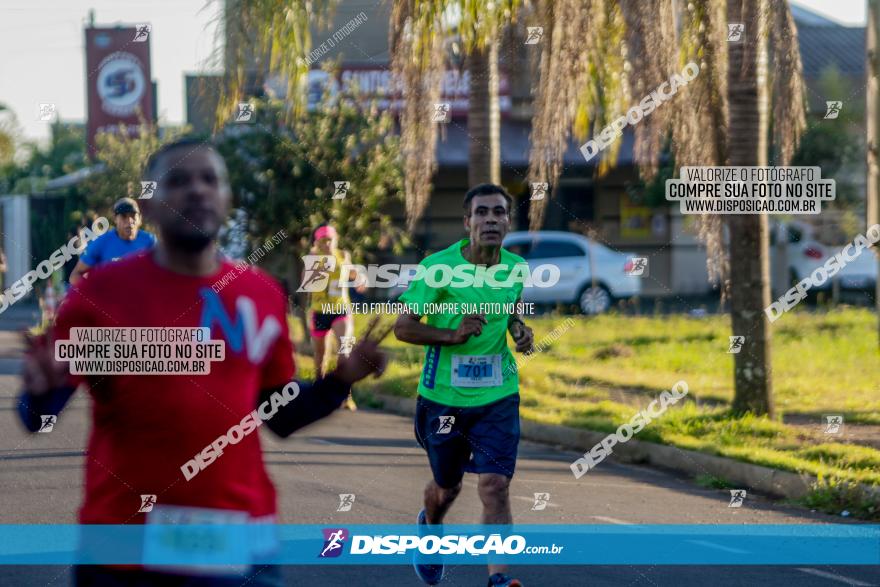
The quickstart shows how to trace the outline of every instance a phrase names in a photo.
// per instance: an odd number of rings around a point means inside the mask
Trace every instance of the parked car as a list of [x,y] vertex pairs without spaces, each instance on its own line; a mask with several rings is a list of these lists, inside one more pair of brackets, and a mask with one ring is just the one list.
[[[503,241],[503,247],[524,258],[532,270],[542,264],[552,264],[560,269],[560,278],[556,285],[546,288],[529,287],[523,290],[523,301],[538,304],[576,304],[584,314],[599,314],[608,310],[616,300],[639,295],[642,277],[628,274],[636,253],[617,252],[582,235],[560,231],[510,232]],[[592,280],[595,274],[595,286]]]
[[[788,285],[793,285],[811,274],[814,270],[823,265],[855,237],[841,234],[835,237],[820,239],[817,230],[811,225],[797,221],[773,223],[771,233],[771,261],[779,252],[781,243],[785,246],[786,265]],[[873,290],[877,279],[878,261],[871,250],[866,249],[857,257],[848,263],[836,274],[841,289]],[[833,281],[829,279],[818,287],[812,286],[812,291],[830,290]]]

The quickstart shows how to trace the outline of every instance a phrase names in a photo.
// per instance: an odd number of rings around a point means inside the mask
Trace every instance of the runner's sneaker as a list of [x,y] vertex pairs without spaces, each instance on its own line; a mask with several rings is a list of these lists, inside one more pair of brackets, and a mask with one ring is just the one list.
[[[429,585],[436,585],[441,581],[444,575],[445,568],[443,564],[424,564],[420,563],[420,554],[417,548],[414,555],[413,566],[418,577],[425,583]],[[419,535],[424,536],[429,534],[420,526],[427,526],[425,510],[423,509],[418,513]]]
[[343,404],[344,409],[351,411],[356,411],[358,408],[353,398],[350,394]]
[[488,587],[522,587],[522,583],[517,579],[513,579],[502,573],[496,573],[489,577]]

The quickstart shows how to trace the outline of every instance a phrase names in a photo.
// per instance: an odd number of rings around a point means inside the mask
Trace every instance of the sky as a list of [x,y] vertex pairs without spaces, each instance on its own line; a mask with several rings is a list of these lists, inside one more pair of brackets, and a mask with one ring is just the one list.
[[[179,124],[185,122],[184,74],[208,70],[215,45],[215,19],[222,0],[74,0],[0,0],[0,100],[15,112],[25,139],[45,141],[49,135],[49,123],[37,121],[38,104],[42,102],[55,103],[61,120],[83,121],[85,117],[85,92],[84,77],[85,63],[83,30],[90,9],[94,9],[97,26],[105,25],[151,23],[151,56],[153,77],[158,83],[159,117],[166,123]],[[797,0],[797,4],[845,25],[864,26],[866,15],[866,0]]]

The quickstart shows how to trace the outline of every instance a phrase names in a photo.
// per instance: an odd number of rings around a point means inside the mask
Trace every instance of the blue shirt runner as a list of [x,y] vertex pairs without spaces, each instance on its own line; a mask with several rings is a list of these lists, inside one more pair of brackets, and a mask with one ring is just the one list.
[[153,247],[156,242],[156,237],[152,234],[143,230],[139,230],[135,239],[129,241],[119,237],[118,232],[114,229],[99,237],[88,245],[80,260],[91,267],[117,260],[133,253]]

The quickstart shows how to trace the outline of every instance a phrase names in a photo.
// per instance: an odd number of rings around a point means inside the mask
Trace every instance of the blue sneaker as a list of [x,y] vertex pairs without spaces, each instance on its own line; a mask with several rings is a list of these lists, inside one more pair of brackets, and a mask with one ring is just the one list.
[[[414,554],[413,565],[417,576],[425,583],[429,585],[437,585],[443,578],[446,567],[442,564],[425,564],[420,562],[421,556],[417,549]],[[419,512],[417,520],[420,526],[427,526],[425,510],[424,509]],[[420,528],[419,533],[420,536],[429,535]]]
[[518,579],[513,579],[502,573],[496,573],[489,577],[488,587],[522,587],[522,583]]

